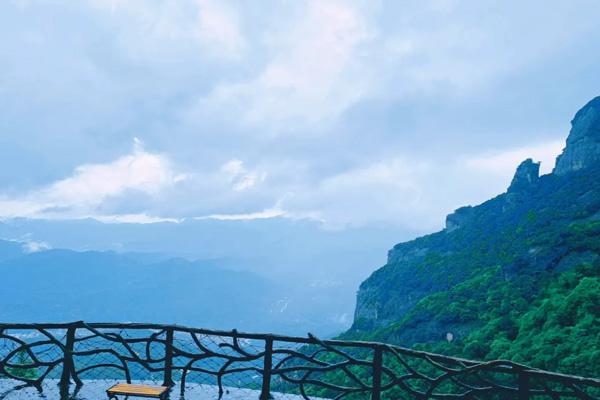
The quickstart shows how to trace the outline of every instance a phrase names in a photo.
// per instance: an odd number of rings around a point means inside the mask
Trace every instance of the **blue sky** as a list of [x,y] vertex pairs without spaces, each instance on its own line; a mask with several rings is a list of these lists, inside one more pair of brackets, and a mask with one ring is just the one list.
[[0,220],[17,217],[55,219],[95,218],[110,223],[143,223],[166,220],[283,218],[320,220],[329,229],[386,224],[424,231],[441,227],[444,215],[460,205],[478,203],[506,189],[516,165],[528,156],[542,161],[542,171],[549,171],[567,136],[571,116],[600,91],[600,4],[597,0],[560,2],[532,1],[321,1],[134,0],[9,0],[0,2],[0,184]]

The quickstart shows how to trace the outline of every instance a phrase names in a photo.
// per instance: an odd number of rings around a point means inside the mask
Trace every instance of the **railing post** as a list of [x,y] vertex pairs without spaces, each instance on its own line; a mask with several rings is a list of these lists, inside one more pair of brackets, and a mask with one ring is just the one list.
[[71,376],[75,374],[74,371],[74,365],[72,353],[73,353],[75,337],[76,328],[73,324],[67,328],[66,341],[63,354],[63,367],[60,381],[59,382],[60,394],[62,400],[68,398],[69,389]]
[[273,399],[270,392],[272,369],[272,362],[273,342],[273,338],[268,336],[265,340],[265,352],[264,356],[263,377],[262,388],[260,398],[260,400],[268,400]]
[[381,400],[381,381],[382,373],[383,355],[383,351],[381,346],[376,346],[374,350],[373,360],[373,364],[372,391],[371,400]]
[[518,378],[518,400],[529,400],[530,398],[530,394],[529,375],[524,371],[519,371]]
[[174,384],[172,376],[173,356],[173,344],[174,330],[171,326],[166,329],[165,357],[164,366],[164,377],[163,386],[172,387]]

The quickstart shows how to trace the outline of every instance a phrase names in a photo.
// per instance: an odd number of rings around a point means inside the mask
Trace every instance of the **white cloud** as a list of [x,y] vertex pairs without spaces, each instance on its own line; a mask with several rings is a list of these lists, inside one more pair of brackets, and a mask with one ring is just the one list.
[[[0,195],[0,217],[21,216],[40,218],[96,218],[108,222],[136,222],[177,221],[175,217],[204,215],[256,218],[277,216],[320,219],[333,226],[383,221],[418,227],[440,222],[448,208],[488,198],[505,189],[518,163],[529,156],[542,161],[542,171],[548,171],[562,144],[552,143],[486,153],[480,148],[504,142],[535,125],[536,138],[564,112],[565,126],[578,101],[591,92],[587,70],[598,56],[584,46],[572,46],[598,34],[590,5],[567,4],[541,8],[535,1],[516,10],[512,2],[495,6],[461,1],[369,2],[365,0],[313,0],[264,2],[259,6],[225,0],[90,0],[86,2],[59,2],[53,6],[53,25],[37,23],[46,6],[20,0],[23,10],[2,9],[12,23],[2,25],[3,36],[16,38],[3,44],[1,52],[14,55],[6,66],[8,80],[0,85],[7,102],[0,119],[8,120],[0,148],[6,165],[3,184],[17,188],[42,177],[38,168],[54,169],[81,163],[78,154],[105,157],[99,143],[114,146],[123,130],[134,125],[193,172],[187,182],[169,189],[184,177],[176,173],[166,157],[139,149],[108,164],[81,165],[70,177],[26,193]],[[577,76],[582,91],[572,91],[555,76]],[[271,134],[293,128],[297,135],[289,140]],[[275,211],[271,205],[286,193],[293,193]],[[184,118],[191,101],[193,124]],[[447,158],[459,148],[465,153],[453,159]],[[507,140],[499,140],[498,130],[506,131]],[[543,86],[545,78],[560,84]],[[229,160],[232,153],[247,161]],[[80,33],[73,41],[72,30]],[[84,6],[91,1],[98,7]]]
[[413,227],[414,215],[423,215],[424,219],[428,219],[426,200],[423,195],[423,182],[431,171],[431,166],[426,162],[397,157],[354,168],[325,178],[314,186],[306,187],[297,190],[285,199],[285,207],[291,215],[323,221],[327,228],[337,229],[350,225],[360,226],[364,224],[401,221]]
[[565,145],[564,141],[551,141],[518,148],[501,151],[494,151],[473,157],[468,157],[463,161],[467,167],[503,176],[511,176],[515,173],[516,166],[527,158],[531,158],[535,161],[541,161],[540,169],[541,173],[547,173],[551,172],[555,164],[556,157],[561,153]]
[[90,0],[94,6],[110,11],[111,17],[123,22],[127,26],[123,31],[125,43],[137,54],[144,46],[151,54],[153,49],[160,49],[168,52],[177,49],[184,51],[189,50],[189,46],[200,47],[203,56],[207,55],[237,59],[242,55],[248,45],[240,29],[241,21],[236,9],[225,0],[184,0],[157,2],[149,2],[142,0]]
[[404,99],[416,96],[440,94],[452,96],[470,94],[481,89],[539,56],[538,52],[530,52],[504,45],[504,36],[508,33],[499,28],[489,31],[488,25],[498,22],[472,18],[471,14],[464,16],[467,6],[460,2],[450,2],[443,4],[416,3],[396,11],[403,13],[392,26],[376,25],[380,11],[391,6],[380,7],[379,2],[328,0],[307,0],[294,9],[301,11],[282,17],[287,22],[265,29],[263,46],[267,57],[263,67],[246,79],[221,79],[208,95],[201,95],[200,100],[191,107],[189,114],[192,120],[215,114],[226,108],[228,119],[233,109],[241,122],[251,127],[269,128],[270,132],[283,132],[296,129],[304,133],[321,129],[357,103],[366,99]]
[[229,55],[238,57],[246,45],[244,38],[240,30],[240,24],[239,17],[234,9],[228,6],[226,2],[221,0],[196,0],[199,10],[199,22],[197,28],[197,35],[204,41],[213,44]]
[[225,163],[221,168],[221,172],[227,176],[229,182],[234,190],[240,192],[251,188],[264,181],[267,175],[266,172],[260,172],[256,170],[249,171],[241,160],[233,159]]
[[263,69],[253,79],[243,82],[222,84],[216,87],[210,95],[201,100],[198,109],[229,107],[239,111],[245,122],[282,128],[290,121],[313,124],[336,116],[361,97],[368,84],[368,75],[364,66],[368,60],[359,53],[360,46],[374,37],[364,16],[369,10],[352,2],[332,0],[321,1],[309,0],[301,15],[267,34],[267,46],[270,57]]
[[168,187],[185,179],[185,175],[175,173],[166,156],[145,151],[141,142],[136,137],[132,153],[106,164],[88,164],[77,167],[71,176],[21,196],[14,197],[0,196],[0,218],[26,217],[31,218],[80,218],[93,217],[106,220],[120,218],[124,221],[149,222],[153,219],[145,214],[122,216],[101,216],[101,207],[109,200],[123,195],[129,192],[136,192],[148,196],[155,196]]
[[104,223],[122,223],[139,224],[162,223],[166,222],[171,223],[179,223],[184,221],[180,218],[176,218],[158,217],[149,215],[145,213],[141,213],[137,214],[128,214],[106,215],[102,215],[90,216],[86,218],[92,218]]
[[238,214],[214,214],[205,216],[197,217],[193,219],[200,220],[205,220],[209,219],[227,221],[241,221],[248,220],[267,219],[279,217],[285,217],[287,214],[287,212],[279,208],[270,208],[262,211],[250,213]]
[[26,253],[33,253],[48,250],[52,248],[52,246],[48,243],[44,241],[35,241],[31,240],[24,243],[23,244],[23,248]]
[[11,242],[19,243],[21,245],[23,252],[28,253],[33,253],[52,249],[52,246],[48,242],[44,241],[37,241],[32,238],[32,233],[28,233],[23,235],[17,239],[2,239],[7,240]]
[[542,162],[542,172],[551,172],[555,158],[565,144],[561,141],[551,141],[517,148],[475,155],[469,154],[458,155],[450,159],[417,159],[408,155],[387,158],[373,163],[362,165],[325,177],[312,185],[307,184],[297,187],[278,203],[278,209],[285,210],[285,218],[308,218],[321,221],[326,229],[339,229],[349,226],[362,226],[374,223],[389,223],[417,230],[432,230],[442,227],[446,214],[463,205],[475,205],[505,191],[519,163],[529,157]]
[[[266,164],[264,168],[275,173],[268,182],[263,168],[248,168],[242,160],[232,158],[216,169],[191,175],[186,184],[179,186],[177,196],[162,198],[169,188],[187,177],[174,172],[168,159],[163,155],[145,152],[140,142],[136,142],[133,152],[110,163],[87,165],[77,168],[72,176],[20,197],[0,199],[0,208],[4,218],[19,216],[35,218],[93,218],[106,223],[132,223],[181,222],[184,218],[162,217],[144,210],[137,212],[123,212],[118,207],[111,209],[104,206],[112,199],[135,192],[147,197],[161,197],[159,210],[169,209],[174,200],[185,202],[190,197],[205,199],[193,204],[186,203],[185,210],[176,210],[179,216],[198,215],[195,220],[243,221],[276,218],[309,219],[321,222],[326,229],[341,229],[347,226],[362,226],[374,223],[389,223],[417,230],[438,228],[443,224],[444,216],[459,206],[481,202],[505,190],[518,164],[527,158],[542,160],[545,172],[552,168],[554,159],[564,144],[560,141],[552,141],[518,148],[480,154],[462,154],[450,159],[430,159],[399,155],[374,162],[358,163],[353,167],[312,180],[298,176],[299,166],[288,160],[283,164]],[[125,210],[129,211],[133,202],[127,201]],[[260,211],[235,212],[239,209]],[[274,201],[274,206],[264,207]]]

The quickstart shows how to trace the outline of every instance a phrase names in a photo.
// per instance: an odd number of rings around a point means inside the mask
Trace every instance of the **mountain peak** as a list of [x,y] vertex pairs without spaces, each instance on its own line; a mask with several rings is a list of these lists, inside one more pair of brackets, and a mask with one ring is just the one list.
[[536,182],[539,178],[540,162],[535,162],[530,158],[528,158],[519,165],[516,171],[509,188],[508,191],[512,192],[529,187],[532,183]]
[[576,114],[574,118],[571,122],[572,127],[562,154],[558,156],[556,164],[553,173],[557,175],[563,175],[567,173],[585,168],[595,164],[600,164],[600,96],[590,101],[581,109]]

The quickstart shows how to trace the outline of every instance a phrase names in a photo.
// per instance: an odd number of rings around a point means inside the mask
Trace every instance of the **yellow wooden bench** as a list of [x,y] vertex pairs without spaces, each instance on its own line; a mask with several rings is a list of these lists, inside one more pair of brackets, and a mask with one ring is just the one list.
[[160,400],[166,399],[169,389],[167,386],[155,386],[131,384],[120,383],[111,387],[106,391],[109,399],[114,399],[118,400],[118,396],[125,396],[155,398],[162,399]]

